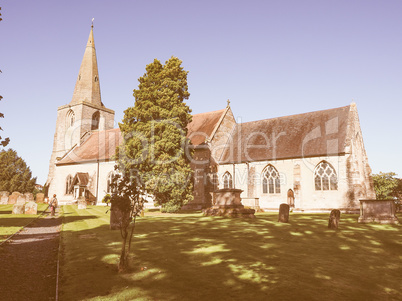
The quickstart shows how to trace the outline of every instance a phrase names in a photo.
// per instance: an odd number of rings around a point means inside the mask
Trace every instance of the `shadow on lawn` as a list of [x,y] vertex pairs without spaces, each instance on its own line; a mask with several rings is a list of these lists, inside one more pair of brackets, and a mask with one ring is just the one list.
[[188,216],[166,217],[146,217],[138,221],[133,246],[132,272],[121,275],[117,274],[116,268],[121,242],[119,231],[110,231],[107,224],[88,230],[65,233],[68,245],[64,245],[64,262],[62,268],[62,300],[82,300],[99,296],[121,299],[184,300],[265,300],[269,299],[297,300],[379,299],[400,297],[398,276],[401,270],[400,254],[402,237],[399,226],[357,225],[357,215],[345,215],[341,217],[340,229],[336,231],[327,229],[328,215],[324,214],[305,215],[292,213],[289,224],[277,223],[277,214],[261,214],[254,220],[228,219],[216,217]]

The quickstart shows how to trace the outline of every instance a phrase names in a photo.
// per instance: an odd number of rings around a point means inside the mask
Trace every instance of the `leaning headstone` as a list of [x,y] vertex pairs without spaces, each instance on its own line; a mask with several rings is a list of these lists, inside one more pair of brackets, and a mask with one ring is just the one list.
[[20,195],[20,193],[18,192],[13,192],[9,197],[8,204],[16,204],[17,202],[17,200]]
[[1,191],[0,194],[0,204],[8,204],[9,196],[9,192],[7,191]]
[[79,197],[78,200],[78,209],[85,209],[87,208],[87,204],[85,198],[86,197]]
[[33,201],[29,201],[29,202],[25,204],[25,211],[24,209],[25,214],[36,215],[37,213],[37,204]]
[[36,203],[44,203],[44,193],[37,193],[36,196]]
[[24,214],[24,212],[25,204],[14,204],[12,211],[12,214]]
[[340,210],[336,209],[333,209],[330,214],[328,225],[328,228],[331,229],[338,229],[340,218]]
[[289,221],[289,214],[290,206],[288,204],[284,203],[281,203],[279,209],[279,213],[278,222],[288,223]]
[[26,198],[26,200],[27,202],[34,201],[34,197],[32,193],[24,193],[24,195]]
[[18,196],[16,204],[25,204],[27,202],[26,197],[26,196],[22,194]]

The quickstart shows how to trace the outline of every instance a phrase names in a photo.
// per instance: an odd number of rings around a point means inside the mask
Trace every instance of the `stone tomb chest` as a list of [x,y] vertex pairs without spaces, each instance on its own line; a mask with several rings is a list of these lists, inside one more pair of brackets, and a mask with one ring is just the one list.
[[212,207],[204,210],[204,215],[209,216],[222,216],[233,217],[254,218],[255,209],[245,209],[241,202],[240,193],[241,195],[242,190],[238,189],[228,188],[220,189],[214,192],[214,203]]
[[378,200],[369,199],[365,200],[360,200],[360,216],[358,220],[359,223],[367,223],[374,222],[384,224],[398,224],[399,222],[395,214],[396,212],[396,208],[395,204],[393,200]]

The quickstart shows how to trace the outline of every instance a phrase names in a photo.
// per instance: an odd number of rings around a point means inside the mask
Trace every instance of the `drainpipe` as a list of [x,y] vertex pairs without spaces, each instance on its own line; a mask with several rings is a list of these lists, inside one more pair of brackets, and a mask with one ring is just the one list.
[[233,163],[233,186],[234,190],[236,188],[235,181],[236,183],[235,169],[235,163]]
[[97,178],[96,193],[96,205],[98,202],[98,197],[99,181],[99,167],[100,163],[99,162],[99,158],[97,161]]
[[246,162],[247,170],[247,187],[246,185],[247,189],[247,197],[251,197],[249,195],[249,162]]

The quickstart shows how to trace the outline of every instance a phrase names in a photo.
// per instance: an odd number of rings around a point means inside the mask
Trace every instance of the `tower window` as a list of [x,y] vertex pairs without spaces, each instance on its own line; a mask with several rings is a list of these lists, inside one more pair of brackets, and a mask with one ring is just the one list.
[[70,109],[67,113],[66,116],[66,127],[68,128],[72,126],[73,126],[73,125],[75,121],[75,116],[74,111]]
[[96,75],[95,77],[95,82],[99,81],[98,80],[98,77]]
[[92,121],[91,130],[98,130],[99,128],[100,112],[98,111],[96,112],[92,115]]

